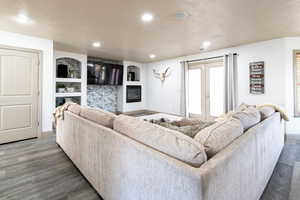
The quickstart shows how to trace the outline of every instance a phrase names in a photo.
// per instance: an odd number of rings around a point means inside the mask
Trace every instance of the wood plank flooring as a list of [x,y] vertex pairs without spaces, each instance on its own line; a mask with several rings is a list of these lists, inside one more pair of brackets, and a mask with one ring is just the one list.
[[[101,200],[101,198],[81,174],[55,142],[55,134],[46,134],[43,138],[23,141],[4,145],[0,145],[0,200]],[[298,196],[300,187],[299,183],[300,165],[300,136],[291,136],[287,141],[273,175],[261,199],[262,200],[293,200],[300,199]]]
[[101,199],[95,191],[83,177],[72,163],[58,146],[55,142],[55,138],[54,134],[52,134],[40,139],[27,140],[20,142],[2,145],[0,145],[0,199],[3,200],[97,200]]
[[[300,160],[300,135],[289,135],[278,162],[276,166],[270,181],[263,194],[260,200],[300,200],[300,196],[295,196],[295,190],[299,190],[300,188],[299,182],[296,181],[297,177],[295,176],[299,173],[297,167],[295,167]],[[292,191],[291,193],[292,188],[297,188]],[[296,170],[295,172],[294,174],[294,170]]]

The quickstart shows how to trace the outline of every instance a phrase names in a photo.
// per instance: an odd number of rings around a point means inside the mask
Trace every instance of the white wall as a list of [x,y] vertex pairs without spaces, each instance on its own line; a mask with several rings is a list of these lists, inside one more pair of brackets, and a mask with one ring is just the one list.
[[[300,50],[300,37],[290,37],[288,38],[284,38],[271,40],[225,49],[194,55],[147,64],[147,86],[147,109],[176,114],[180,114],[181,100],[182,91],[181,90],[182,74],[180,61],[211,57],[223,55],[227,53],[238,53],[238,103],[258,104],[265,103],[273,103],[285,108],[291,118],[290,122],[286,122],[286,132],[293,134],[300,134],[300,118],[293,118],[294,111],[293,70],[293,50]],[[249,62],[264,61],[265,63],[265,94],[261,95],[253,95],[249,93]],[[152,69],[163,69],[170,66],[172,70],[172,74],[163,85],[159,81],[153,77]]]
[[[171,60],[167,60],[161,62],[151,63],[147,65],[147,85],[146,90],[147,94],[146,99],[147,97],[147,102],[146,106],[148,110],[164,112],[172,114],[180,114],[181,110],[181,96],[183,92],[182,87],[182,78],[183,72],[180,63],[180,59],[175,59]],[[160,72],[164,72],[167,67],[170,67],[170,76],[166,78],[164,82],[153,76],[153,69],[154,69]]]
[[[284,38],[261,42],[247,45],[194,55],[177,58],[154,63],[144,64],[126,61],[124,63],[125,69],[130,65],[136,65],[141,67],[141,84],[143,88],[142,92],[143,98],[141,103],[136,103],[126,104],[126,84],[132,84],[127,82],[126,70],[124,72],[124,79],[125,83],[120,90],[121,99],[119,109],[124,112],[147,109],[163,112],[177,114],[181,114],[182,84],[182,71],[180,61],[223,55],[230,52],[239,54],[238,59],[238,99],[239,103],[245,102],[250,104],[271,103],[277,104],[287,109],[292,116],[293,112],[293,49],[300,49],[300,37],[295,38]],[[0,45],[5,45],[9,46],[39,50],[43,52],[42,84],[42,131],[50,131],[52,128],[52,113],[54,106],[53,53],[53,41],[39,38],[26,36],[18,34],[5,32],[0,32]],[[266,78],[264,95],[253,95],[249,94],[249,62],[265,61]],[[164,83],[153,76],[153,69],[165,70],[167,67],[171,67],[171,76],[166,79]],[[300,133],[300,119],[294,117],[291,122],[287,124],[287,132],[296,133]]]
[[[285,96],[286,100],[286,107],[289,112],[290,116],[293,116],[294,112],[294,101],[293,80],[294,82],[293,71],[294,66],[293,59],[293,51],[296,50],[300,50],[300,37],[294,37],[290,38],[285,38],[285,61],[286,71],[285,75],[286,83],[286,92]],[[287,133],[296,134],[300,134],[300,118],[297,118],[291,117],[291,121],[286,124],[286,131]]]
[[[194,55],[148,64],[147,69],[148,84],[147,91],[147,109],[176,114],[180,114],[181,100],[182,90],[181,92],[182,72],[180,61],[211,57],[223,55],[227,53],[238,53],[238,102],[241,103],[255,104],[266,103],[274,103],[284,107],[285,105],[285,79],[284,75],[286,71],[284,66],[285,62],[284,55],[285,39],[278,39],[231,48],[210,52],[203,53],[198,55]],[[261,95],[253,95],[249,93],[249,62],[265,61],[265,74],[266,78],[265,83],[265,94]],[[153,77],[152,69],[163,69],[167,67],[171,67],[172,71],[171,75],[163,84],[158,80]]]
[[21,48],[32,49],[42,51],[43,55],[42,56],[42,110],[42,131],[44,132],[52,130],[52,114],[54,107],[54,101],[53,96],[54,98],[53,90],[54,92],[53,69],[53,41],[39,38],[35,37],[31,37],[23,35],[13,33],[5,32],[0,31],[0,45],[4,45],[9,46]]

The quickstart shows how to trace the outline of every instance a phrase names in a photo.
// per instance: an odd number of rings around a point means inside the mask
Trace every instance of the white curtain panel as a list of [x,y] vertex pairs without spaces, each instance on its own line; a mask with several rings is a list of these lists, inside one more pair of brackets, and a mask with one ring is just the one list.
[[187,61],[183,61],[181,62],[182,70],[182,84],[181,95],[181,115],[187,117],[187,119],[189,114],[188,109],[188,76],[188,63]]
[[228,54],[224,56],[225,72],[225,112],[233,111],[236,109],[237,105],[237,59],[237,54]]

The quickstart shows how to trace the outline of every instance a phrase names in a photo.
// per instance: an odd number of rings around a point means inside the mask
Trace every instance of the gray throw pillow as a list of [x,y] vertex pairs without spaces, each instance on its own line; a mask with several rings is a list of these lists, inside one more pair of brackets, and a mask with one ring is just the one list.
[[245,131],[246,130],[250,128],[260,122],[261,118],[260,112],[254,107],[249,107],[245,109],[244,110],[235,112],[232,116],[232,117],[237,119],[240,120],[243,125]]

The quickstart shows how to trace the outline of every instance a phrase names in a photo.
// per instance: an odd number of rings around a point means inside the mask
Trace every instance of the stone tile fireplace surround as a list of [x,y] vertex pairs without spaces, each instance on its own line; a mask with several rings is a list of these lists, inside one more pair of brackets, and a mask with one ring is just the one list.
[[116,113],[118,110],[117,111],[118,103],[118,87],[120,86],[100,85],[88,85],[87,88],[87,105],[91,107],[103,109],[112,112]]

